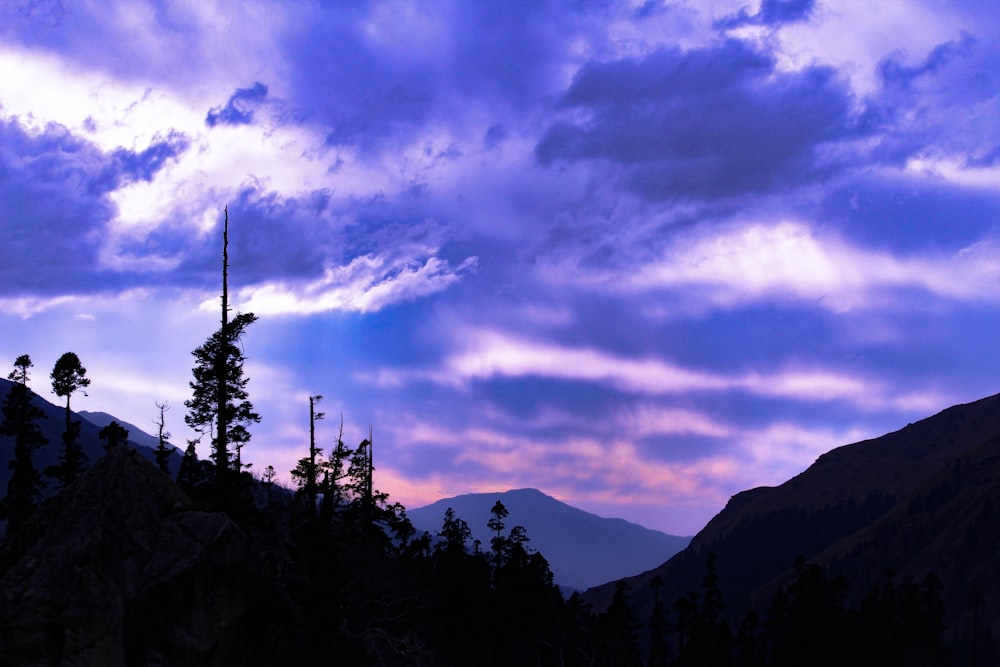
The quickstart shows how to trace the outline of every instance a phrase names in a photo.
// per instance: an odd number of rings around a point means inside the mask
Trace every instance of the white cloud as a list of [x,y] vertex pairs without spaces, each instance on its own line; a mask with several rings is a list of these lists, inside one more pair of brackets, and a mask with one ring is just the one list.
[[615,357],[595,349],[562,347],[554,344],[527,341],[488,330],[469,330],[458,338],[469,342],[465,350],[454,355],[446,361],[443,378],[461,381],[499,376],[517,377],[532,376],[551,377],[596,382],[605,382],[624,390],[646,393],[658,393],[705,389],[724,389],[732,382],[711,374],[685,370],[656,359],[627,359]]
[[963,30],[972,31],[978,26],[963,23],[963,18],[946,3],[923,3],[906,0],[887,0],[879,3],[817,3],[810,20],[787,25],[767,36],[771,44],[778,47],[779,65],[784,69],[797,69],[816,64],[831,65],[850,78],[852,85],[859,95],[870,94],[879,87],[878,65],[889,54],[899,51],[906,52],[913,61],[921,59],[938,44],[956,38]]
[[718,438],[727,437],[732,434],[732,429],[704,414],[690,410],[659,407],[647,404],[638,406],[620,415],[617,420],[619,429],[630,434],[634,439],[651,435],[688,434]]
[[460,338],[469,342],[464,350],[446,360],[444,373],[455,380],[484,379],[497,376],[517,377],[538,376],[606,383],[623,390],[644,393],[674,393],[697,390],[724,390],[743,385],[753,388],[762,386],[761,378],[734,379],[712,373],[688,370],[655,358],[635,359],[617,357],[596,349],[566,347],[548,343],[530,341],[487,330],[469,330]]
[[16,315],[25,319],[54,308],[72,303],[78,299],[73,296],[56,296],[52,297],[12,297],[0,298],[0,312]]
[[345,266],[327,267],[322,278],[306,283],[270,282],[241,291],[239,300],[242,309],[260,315],[306,315],[336,310],[366,313],[378,311],[390,305],[424,297],[443,290],[460,279],[460,274],[475,265],[476,258],[468,258],[455,269],[435,255],[431,249],[422,249],[423,258],[413,257],[390,260],[380,256],[366,255],[358,257]]
[[961,186],[996,191],[1000,190],[1000,166],[970,166],[959,160],[923,156],[910,159],[904,167],[904,171],[934,178]]
[[[988,300],[997,298],[997,277],[1000,273],[1000,250],[989,244],[978,244],[951,256],[923,257],[897,257],[892,254],[858,248],[831,234],[820,234],[801,222],[779,222],[729,226],[720,230],[715,228],[678,239],[658,260],[628,270],[600,275],[587,283],[607,290],[637,292],[665,289],[696,288],[699,298],[718,307],[731,307],[749,302],[778,299],[808,301],[838,313],[892,302],[892,290],[918,289],[944,298],[964,300]],[[564,267],[549,267],[544,274],[549,281],[568,284],[568,276],[574,276],[574,284],[580,284],[579,274]]]
[[[788,366],[765,373],[759,372],[731,375],[688,369],[654,358],[622,358],[597,349],[568,347],[550,343],[530,341],[490,330],[468,330],[457,339],[467,341],[465,348],[447,359],[440,371],[387,372],[385,378],[397,386],[408,379],[428,379],[444,384],[460,385],[472,380],[500,377],[546,377],[602,384],[623,391],[649,395],[669,395],[690,392],[722,392],[741,391],[760,396],[788,398],[800,401],[842,401],[865,411],[886,409],[910,411],[917,407],[947,405],[948,398],[927,392],[903,393],[891,390],[882,382],[821,367]],[[695,414],[675,413],[672,417],[680,420],[690,432],[708,435],[723,427]],[[662,417],[645,416],[650,425]]]

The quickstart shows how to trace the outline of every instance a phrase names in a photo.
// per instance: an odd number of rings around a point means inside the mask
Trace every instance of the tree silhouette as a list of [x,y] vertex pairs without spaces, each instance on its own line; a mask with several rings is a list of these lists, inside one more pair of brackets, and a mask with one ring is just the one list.
[[700,595],[690,595],[689,603],[678,608],[679,613],[685,612],[689,614],[688,618],[678,620],[679,632],[686,625],[687,640],[679,651],[677,663],[684,665],[697,665],[706,664],[723,666],[730,663],[733,636],[723,617],[724,605],[722,592],[719,587],[715,553],[709,553],[706,562],[706,572],[702,581]]
[[373,448],[371,426],[369,432],[369,437],[361,442],[351,456],[347,476],[351,480],[348,486],[354,495],[356,503],[360,510],[362,524],[369,524],[373,518],[377,503],[382,495],[375,492],[373,485]]
[[269,507],[272,500],[272,493],[274,482],[276,478],[276,469],[271,465],[267,465],[263,474],[262,480],[265,486],[267,495],[267,503]]
[[82,421],[71,419],[72,414],[70,404],[71,395],[79,390],[85,390],[92,381],[86,377],[86,371],[75,352],[65,352],[56,362],[50,375],[53,392],[57,395],[66,399],[65,410],[65,427],[62,437],[64,446],[60,456],[59,465],[47,467],[46,473],[56,477],[62,487],[68,486],[77,478],[87,462],[87,457],[78,441]]
[[650,633],[650,651],[647,663],[649,667],[664,667],[668,664],[669,654],[666,636],[668,628],[668,623],[665,606],[660,597],[660,590],[665,583],[659,575],[655,575],[650,583],[650,587],[653,591],[654,603],[649,625]]
[[197,455],[196,448],[197,440],[188,440],[187,446],[183,455],[177,477],[177,484],[186,491],[190,491],[206,480],[206,476],[204,468]]
[[104,441],[104,448],[106,452],[126,446],[128,438],[128,430],[123,427],[116,421],[112,421],[100,430],[98,434],[100,439]]
[[[187,424],[201,434],[211,433],[216,482],[221,485],[227,481],[230,472],[243,470],[241,450],[250,440],[249,424],[260,422],[260,415],[255,412],[247,391],[248,380],[243,373],[245,358],[240,343],[247,327],[258,319],[251,313],[240,313],[230,321],[228,299],[228,212],[226,208],[223,235],[223,266],[221,322],[219,330],[212,334],[207,341],[193,352],[196,362],[193,372],[194,380],[190,382],[192,398],[184,402],[189,411],[185,418]],[[231,455],[230,446],[236,450]]]
[[338,437],[327,460],[323,464],[323,478],[321,486],[323,493],[322,513],[325,522],[329,522],[334,512],[345,500],[345,490],[341,483],[348,478],[350,470],[350,464],[353,453],[343,440],[343,415],[341,415]]
[[449,507],[445,512],[442,527],[438,534],[442,539],[436,547],[436,552],[457,555],[467,555],[467,543],[471,538],[471,529],[464,520],[456,516],[453,508]]
[[0,407],[3,417],[0,427],[0,435],[14,437],[14,456],[9,465],[12,472],[3,506],[8,521],[7,532],[14,530],[32,514],[40,501],[43,483],[33,463],[33,454],[36,449],[47,442],[36,422],[46,417],[44,412],[33,403],[33,393],[28,386],[29,368],[33,365],[28,354],[17,356],[14,365],[14,369],[7,377],[14,383]]
[[169,460],[172,448],[168,448],[168,441],[171,435],[165,428],[165,411],[169,410],[169,405],[165,402],[161,404],[157,402],[156,405],[159,410],[159,419],[154,422],[158,428],[158,444],[154,451],[157,464],[162,472],[169,474]]
[[487,523],[488,529],[496,533],[491,540],[491,544],[494,556],[495,565],[499,566],[502,561],[502,556],[505,546],[502,531],[506,528],[502,520],[509,516],[509,512],[500,500],[498,499],[490,511],[491,516]]
[[640,651],[638,641],[638,631],[641,627],[632,610],[628,600],[629,585],[625,580],[619,580],[616,584],[611,603],[598,620],[598,628],[602,641],[607,660],[605,664],[624,667],[641,664]]
[[315,406],[322,399],[321,395],[309,396],[309,455],[299,460],[296,466],[291,473],[297,484],[300,492],[304,495],[308,504],[310,517],[314,519],[317,518],[317,501],[319,493],[319,472],[323,465],[322,456],[322,448],[316,447],[315,422],[324,418],[326,414],[316,411]]

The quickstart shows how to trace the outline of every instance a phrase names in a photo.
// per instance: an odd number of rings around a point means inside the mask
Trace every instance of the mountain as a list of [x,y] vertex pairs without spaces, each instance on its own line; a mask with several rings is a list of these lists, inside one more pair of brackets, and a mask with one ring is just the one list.
[[619,519],[603,518],[568,505],[534,489],[521,489],[494,493],[469,494],[440,500],[430,505],[406,511],[417,530],[436,534],[441,528],[445,512],[450,506],[457,516],[468,523],[474,539],[479,539],[488,550],[492,534],[486,527],[492,506],[499,499],[510,513],[505,522],[508,529],[520,524],[524,527],[530,540],[529,546],[540,552],[548,561],[556,582],[562,586],[580,590],[648,570],[685,547],[690,538],[670,535]]
[[[38,423],[48,442],[34,453],[34,462],[37,470],[42,471],[48,466],[57,464],[63,443],[61,439],[65,422],[65,406],[55,405],[36,393],[34,401],[46,416]],[[102,428],[116,418],[105,413],[93,412],[74,412],[74,419],[82,419],[79,442],[90,463],[96,462],[104,452],[103,443],[98,434]],[[151,461],[156,461],[153,450],[159,440],[131,424],[116,420],[129,431],[129,441],[141,455]],[[0,436],[0,497],[5,495],[11,472],[7,463],[13,459],[14,439],[8,436]],[[176,474],[183,454],[176,450],[171,455],[169,463],[171,472]],[[4,400],[12,384],[9,380],[0,379],[0,403]]]
[[152,435],[132,424],[105,412],[80,411],[75,414],[101,428],[108,425],[113,421],[117,421],[118,423],[129,431],[129,440],[137,445],[151,449],[155,449],[159,443],[158,437]]
[[[638,614],[647,614],[652,607],[651,581],[658,575],[665,583],[659,595],[671,601],[687,591],[699,590],[709,553],[716,554],[719,587],[724,591],[731,624],[750,609],[764,610],[778,587],[791,580],[791,562],[800,555],[849,581],[848,596],[854,600],[893,572],[897,580],[909,576],[919,580],[932,571],[944,584],[946,638],[954,645],[966,645],[973,634],[988,630],[995,646],[1000,644],[1000,529],[1000,394],[967,404],[959,405],[882,437],[837,448],[823,455],[805,471],[777,487],[762,487],[736,494],[683,551],[655,569],[628,580]],[[609,584],[588,590],[585,597],[599,609],[608,606],[614,587]]]

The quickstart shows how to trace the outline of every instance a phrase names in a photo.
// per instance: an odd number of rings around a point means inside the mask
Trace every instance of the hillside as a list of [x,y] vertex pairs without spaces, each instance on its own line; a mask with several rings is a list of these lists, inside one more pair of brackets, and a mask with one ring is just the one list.
[[[911,576],[918,579],[933,571],[944,583],[947,634],[952,644],[961,645],[973,634],[972,599],[981,599],[977,612],[982,629],[988,628],[995,644],[1000,631],[1000,575],[994,556],[1000,551],[1000,502],[1000,403],[1000,395],[959,405],[882,437],[842,447],[821,456],[810,468],[780,486],[759,488],[737,494],[679,554],[653,570],[629,580],[634,605],[642,611],[652,608],[651,580],[658,575],[666,582],[662,593],[668,601],[700,585],[709,553],[716,553],[719,584],[725,595],[731,623],[751,608],[764,609],[779,584],[789,581],[792,561],[800,555],[848,578],[850,596],[869,589],[891,571],[898,577]],[[587,591],[587,598],[600,608],[608,605],[614,588],[610,584]]]
[[670,535],[619,519],[603,518],[568,505],[534,489],[520,489],[494,493],[470,494],[444,499],[424,507],[408,510],[408,516],[419,531],[427,531],[434,535],[440,530],[445,511],[451,506],[457,516],[468,523],[473,535],[488,549],[492,535],[486,526],[492,505],[499,499],[511,513],[506,522],[508,529],[518,524],[525,527],[532,548],[542,553],[548,561],[558,584],[579,590],[642,572],[656,566],[685,547],[691,538]]
[[[35,393],[35,404],[41,408],[46,416],[39,424],[44,436],[48,439],[48,443],[37,450],[34,455],[35,469],[44,470],[46,466],[57,464],[62,442],[61,438],[65,422],[64,406],[54,404],[43,395]],[[75,419],[81,419],[80,444],[91,464],[103,455],[103,444],[98,434],[103,426],[116,418],[105,413],[74,411]],[[157,439],[131,424],[118,420],[120,424],[129,431],[129,441],[141,455],[151,461],[155,460],[152,448],[158,443]],[[13,458],[13,438],[0,435],[0,494],[5,493],[11,472],[8,466],[9,461]],[[176,450],[171,454],[170,470],[175,473],[180,464],[181,452]],[[5,398],[12,384],[9,380],[0,379],[0,403]]]

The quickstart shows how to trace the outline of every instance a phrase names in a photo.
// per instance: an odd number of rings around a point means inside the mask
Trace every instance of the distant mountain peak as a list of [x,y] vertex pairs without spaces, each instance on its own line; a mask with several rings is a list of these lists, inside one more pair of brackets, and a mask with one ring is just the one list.
[[531,546],[549,561],[556,583],[571,588],[583,589],[644,571],[658,564],[688,544],[689,538],[669,535],[620,519],[609,519],[589,513],[550,496],[535,488],[520,488],[505,491],[472,493],[443,499],[424,507],[408,510],[408,515],[418,530],[425,530],[433,535],[440,529],[445,511],[451,506],[457,516],[467,522],[475,538],[487,545],[492,535],[486,527],[492,505],[499,499],[511,513],[505,522],[509,528],[518,525],[525,527]]

